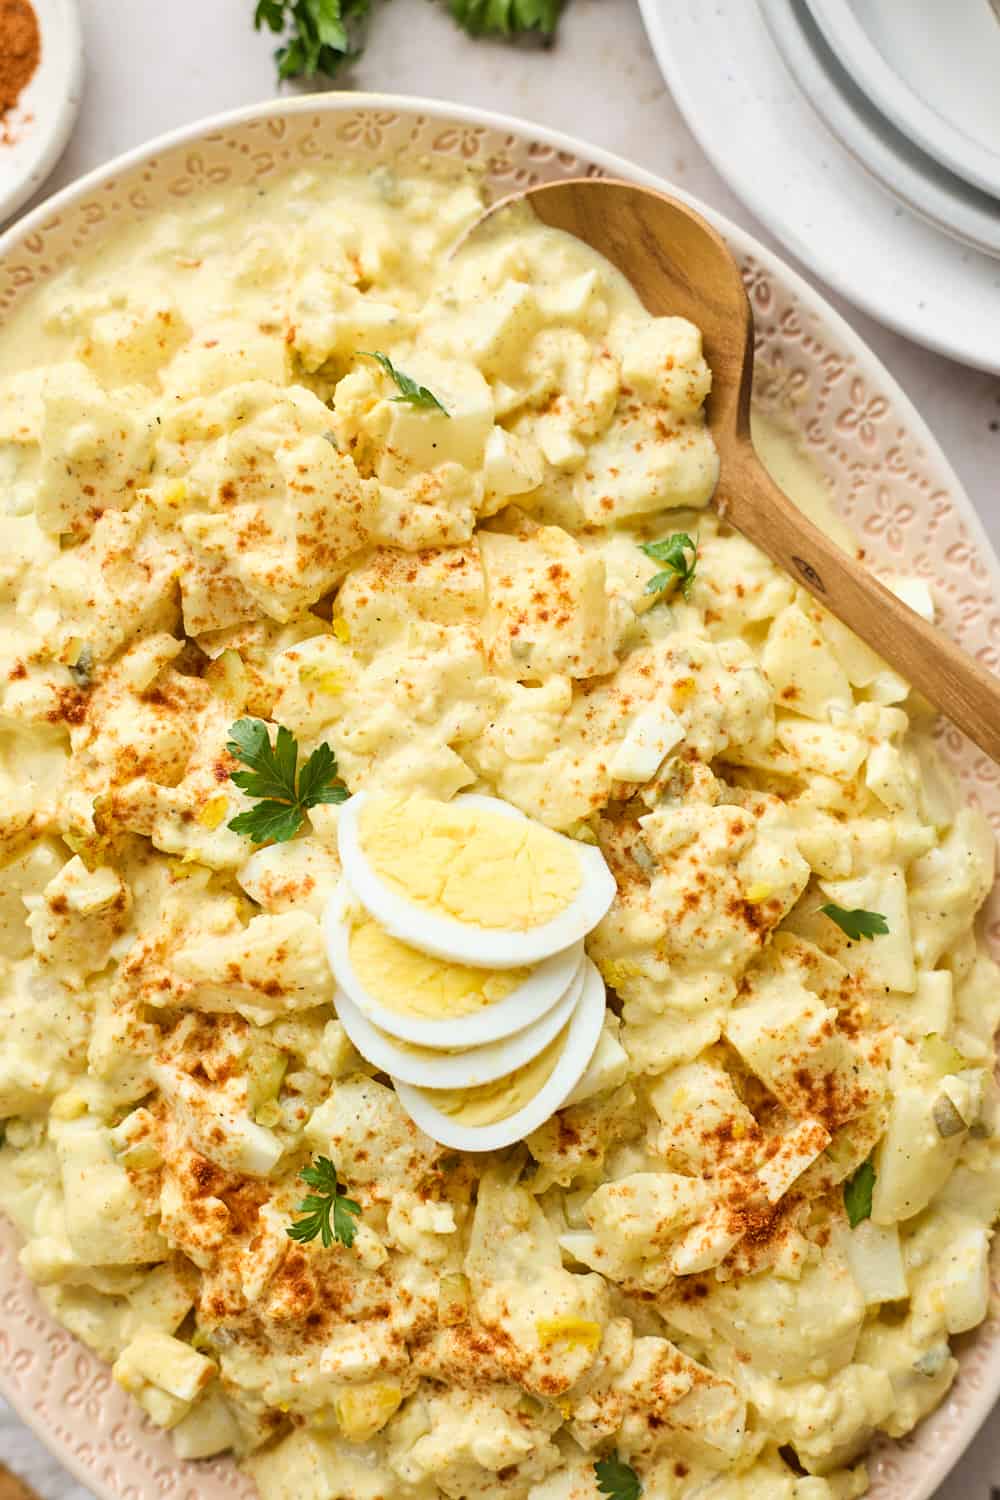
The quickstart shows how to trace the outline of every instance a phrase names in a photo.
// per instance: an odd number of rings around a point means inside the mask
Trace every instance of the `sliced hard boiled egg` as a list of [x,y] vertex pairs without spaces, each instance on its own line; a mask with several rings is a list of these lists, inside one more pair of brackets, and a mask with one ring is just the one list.
[[455,1051],[442,1051],[396,1041],[371,1023],[343,991],[337,990],[334,1001],[338,1016],[350,1040],[362,1055],[382,1071],[413,1085],[430,1089],[466,1089],[489,1083],[524,1066],[545,1050],[567,1025],[582,994],[585,972],[583,963],[562,999],[536,1022],[512,1036],[481,1046]]
[[362,904],[391,935],[427,953],[479,968],[508,969],[535,963],[578,942],[602,919],[614,898],[616,885],[600,851],[551,831],[501,800],[476,794],[461,795],[446,803],[425,798],[359,793],[343,806],[338,823],[339,852],[346,880]]
[[391,1038],[441,1051],[480,1046],[511,1036],[535,1023],[564,997],[583,961],[582,940],[531,968],[493,972],[450,962],[425,953],[391,936],[363,910],[345,883],[341,884],[325,908],[323,926],[329,960],[339,988],[368,1021]]
[[561,1107],[587,1069],[600,1038],[605,1011],[605,986],[597,969],[588,958],[582,995],[568,1023],[540,1054],[524,1066],[488,1084],[473,1088],[441,1090],[422,1089],[393,1078],[399,1100],[416,1125],[435,1141],[450,1149],[473,1152],[498,1150],[525,1138]]

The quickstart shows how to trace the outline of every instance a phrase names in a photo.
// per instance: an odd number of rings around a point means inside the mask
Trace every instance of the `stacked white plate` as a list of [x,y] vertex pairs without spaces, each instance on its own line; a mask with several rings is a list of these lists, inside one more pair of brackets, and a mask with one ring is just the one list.
[[[988,0],[949,0],[945,7],[932,0],[758,0],[770,33],[794,79],[830,129],[885,189],[945,233],[991,255],[1000,256],[1000,26]],[[965,71],[976,32],[986,62],[992,41],[994,74],[992,99],[981,113],[979,136],[966,135],[949,117],[961,97],[975,98],[975,83]],[[931,93],[941,112],[912,89],[896,65],[937,86]],[[988,113],[994,114],[997,153],[988,146]],[[934,52],[931,31],[939,31],[942,50]],[[938,25],[932,28],[927,11],[937,15]]]
[[831,49],[857,85],[901,134],[960,180],[976,187],[997,200],[1000,194],[1000,0],[831,0],[806,0],[812,16]]
[[992,0],[714,0],[640,0],[662,70],[689,124],[718,169],[756,212],[801,258],[872,315],[932,348],[982,368],[1000,372],[1000,18]]

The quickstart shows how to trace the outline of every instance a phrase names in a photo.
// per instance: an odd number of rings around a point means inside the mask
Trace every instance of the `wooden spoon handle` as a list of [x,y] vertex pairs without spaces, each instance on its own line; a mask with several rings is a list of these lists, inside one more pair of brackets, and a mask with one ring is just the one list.
[[9,1470],[4,1464],[0,1461],[0,1500],[41,1500],[37,1493]]
[[714,507],[722,518],[746,536],[859,636],[994,760],[1000,762],[1000,680],[885,588],[862,564],[839,548],[799,511],[767,473],[748,440],[728,457]]

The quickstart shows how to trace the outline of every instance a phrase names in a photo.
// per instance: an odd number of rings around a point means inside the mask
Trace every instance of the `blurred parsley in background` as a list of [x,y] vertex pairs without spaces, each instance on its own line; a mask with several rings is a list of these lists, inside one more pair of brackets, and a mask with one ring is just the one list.
[[[370,0],[257,0],[254,17],[255,29],[267,28],[282,40],[274,55],[280,80],[303,77],[334,76],[343,61],[357,57],[363,49],[365,24],[370,8]],[[473,36],[498,36],[507,38],[534,33],[547,42],[553,38],[564,0],[448,0],[449,10],[459,25]]]

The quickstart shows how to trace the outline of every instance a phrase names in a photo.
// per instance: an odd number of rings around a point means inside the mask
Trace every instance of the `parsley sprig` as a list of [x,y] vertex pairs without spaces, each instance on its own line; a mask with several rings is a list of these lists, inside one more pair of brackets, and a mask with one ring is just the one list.
[[[333,77],[344,62],[356,58],[363,50],[365,22],[371,9],[370,0],[257,0],[254,12],[255,29],[267,28],[282,40],[274,55],[280,80],[321,75]],[[447,0],[454,20],[474,37],[487,35],[508,38],[533,32],[546,43],[552,40],[565,0]]]
[[643,1486],[634,1469],[620,1460],[616,1452],[594,1463],[594,1470],[597,1481],[597,1487],[601,1494],[610,1497],[610,1500],[638,1500],[643,1493]]
[[273,747],[266,724],[259,719],[243,718],[231,725],[227,752],[250,769],[231,773],[232,782],[250,796],[261,799],[256,806],[236,816],[226,825],[234,832],[247,836],[255,843],[284,842],[292,838],[302,826],[307,809],[319,804],[340,803],[347,799],[349,792],[338,776],[336,757],[328,745],[321,743],[297,772],[298,746],[296,739],[286,727],[279,725]]
[[861,909],[844,909],[830,902],[820,908],[821,912],[832,920],[851,941],[871,940],[876,936],[889,934],[889,927],[886,919],[882,914]]
[[649,580],[644,591],[648,594],[659,593],[673,583],[678,583],[685,599],[689,599],[697,565],[697,542],[688,533],[675,533],[656,542],[642,544],[641,549],[648,557],[663,564],[664,568]]
[[319,1237],[324,1248],[331,1248],[335,1240],[350,1248],[353,1244],[357,1228],[355,1220],[362,1212],[361,1206],[341,1193],[334,1164],[328,1157],[319,1156],[313,1165],[303,1168],[299,1175],[314,1192],[307,1195],[297,1208],[295,1213],[303,1215],[286,1228],[287,1236],[300,1243],[309,1242]]
[[564,0],[449,0],[449,8],[457,23],[474,36],[493,34],[508,37],[518,33],[535,31],[548,41],[554,35]]
[[365,17],[369,10],[369,0],[258,0],[254,16],[255,30],[267,26],[273,34],[282,36],[282,43],[274,53],[280,80],[301,76],[312,77],[321,74],[332,76],[346,59],[357,55],[361,47],[352,48],[348,29],[351,22]]
[[845,1181],[843,1191],[844,1203],[850,1225],[852,1229],[871,1216],[873,1196],[876,1174],[872,1160],[868,1159]]
[[406,403],[419,408],[436,409],[446,416],[450,415],[437,396],[395,366],[389,356],[379,351],[358,351],[366,357],[376,360],[395,383],[401,394],[390,399],[395,402]]

